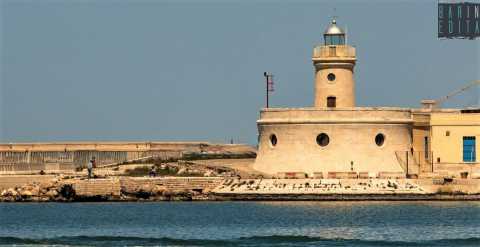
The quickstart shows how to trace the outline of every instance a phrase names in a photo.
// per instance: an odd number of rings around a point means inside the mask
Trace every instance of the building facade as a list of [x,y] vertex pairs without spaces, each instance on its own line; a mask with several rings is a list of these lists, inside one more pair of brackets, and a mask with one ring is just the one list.
[[[378,177],[385,173],[395,177],[434,171],[435,163],[438,168],[446,169],[454,164],[479,165],[475,154],[479,152],[476,142],[480,135],[480,113],[463,113],[459,110],[416,109],[384,107],[357,107],[355,101],[355,92],[354,69],[357,60],[354,48],[346,43],[346,35],[334,19],[324,34],[324,44],[314,47],[312,59],[315,70],[315,95],[313,107],[301,108],[266,108],[261,110],[260,118],[257,122],[259,134],[259,148],[254,166],[256,170],[275,176],[282,176],[294,174],[302,176],[326,177],[353,176],[367,173],[369,177]],[[455,143],[444,138],[446,131],[450,131],[451,139],[455,138]],[[448,147],[456,144],[456,148]]]

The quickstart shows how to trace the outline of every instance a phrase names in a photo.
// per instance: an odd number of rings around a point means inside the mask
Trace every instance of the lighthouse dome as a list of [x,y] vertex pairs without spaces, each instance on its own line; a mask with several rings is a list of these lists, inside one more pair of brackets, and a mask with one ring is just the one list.
[[325,30],[324,35],[332,35],[345,34],[343,30],[341,28],[336,25],[336,21],[337,20],[333,19],[331,25]]
[[341,28],[336,25],[336,21],[337,20],[333,19],[329,27],[326,29],[324,33],[325,45],[344,45],[345,43],[345,33]]

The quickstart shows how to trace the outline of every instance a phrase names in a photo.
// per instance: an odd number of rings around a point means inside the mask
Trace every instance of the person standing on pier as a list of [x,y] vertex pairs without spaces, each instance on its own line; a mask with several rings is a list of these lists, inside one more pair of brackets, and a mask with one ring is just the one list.
[[96,165],[95,157],[91,157],[93,158],[88,162],[87,167],[88,173],[88,177],[89,179],[93,177],[92,176],[93,169]]

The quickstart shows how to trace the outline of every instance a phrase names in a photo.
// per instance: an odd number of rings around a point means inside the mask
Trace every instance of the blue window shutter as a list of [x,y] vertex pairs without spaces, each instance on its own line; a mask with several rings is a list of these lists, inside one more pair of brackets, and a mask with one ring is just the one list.
[[475,162],[476,160],[476,140],[474,136],[464,136],[463,139],[463,161],[466,162]]

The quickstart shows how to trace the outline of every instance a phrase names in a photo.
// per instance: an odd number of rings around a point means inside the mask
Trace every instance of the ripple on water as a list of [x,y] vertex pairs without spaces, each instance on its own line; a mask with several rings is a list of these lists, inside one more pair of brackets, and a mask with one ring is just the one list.
[[439,246],[480,246],[480,203],[476,202],[194,202],[162,203],[73,203],[69,204],[47,203],[40,204],[30,203],[14,203],[0,204],[0,245],[38,245],[149,246],[155,245],[242,246],[262,245],[267,246],[285,245],[290,246]]

